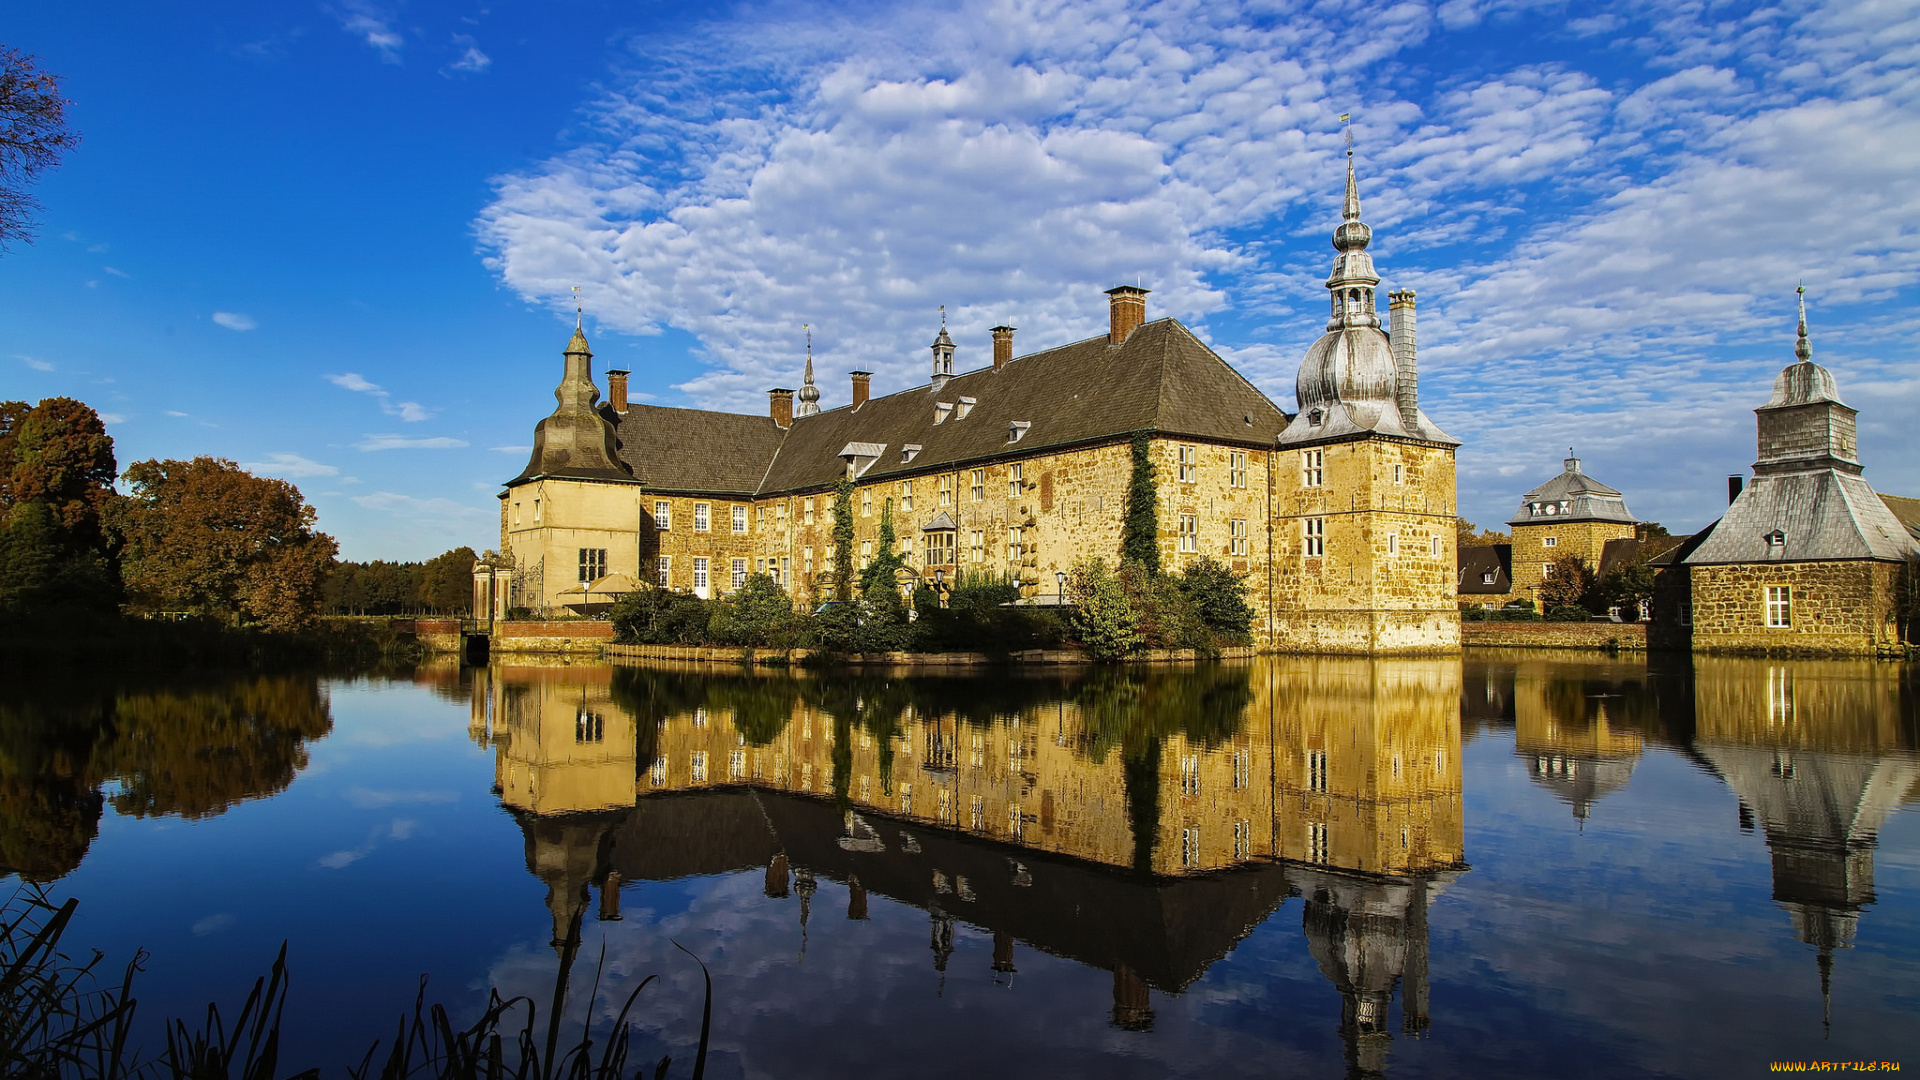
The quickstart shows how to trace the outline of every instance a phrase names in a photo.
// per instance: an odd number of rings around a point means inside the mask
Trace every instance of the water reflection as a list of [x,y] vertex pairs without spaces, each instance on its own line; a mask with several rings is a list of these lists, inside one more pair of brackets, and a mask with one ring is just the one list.
[[1111,1001],[1099,1006],[1120,1029],[1145,1030],[1154,1024],[1153,992],[1182,992],[1291,896],[1304,897],[1303,923],[1313,958],[1344,1000],[1339,1029],[1359,1072],[1383,1068],[1392,998],[1400,992],[1404,1032],[1426,1030],[1426,908],[1447,880],[1464,869],[1458,663],[1313,660],[1175,670],[1105,670],[1054,678],[816,677],[663,668],[498,667],[474,682],[473,731],[494,742],[498,795],[521,822],[529,870],[544,882],[564,976],[597,887],[600,918],[618,918],[621,885],[759,868],[770,900],[796,899],[793,948],[804,959],[815,891],[823,878],[846,886],[848,919],[864,919],[873,894],[925,910],[936,993],[943,984],[958,921],[992,933],[992,977],[1013,980],[1026,947],[1113,972]]
[[240,801],[272,795],[286,788],[307,762],[307,744],[331,731],[332,721],[321,680],[311,674],[251,677],[154,688],[119,688],[96,681],[15,684],[0,705],[0,874],[11,872],[31,881],[51,881],[79,866],[97,831],[104,803],[124,817],[173,816],[196,819],[221,813]]

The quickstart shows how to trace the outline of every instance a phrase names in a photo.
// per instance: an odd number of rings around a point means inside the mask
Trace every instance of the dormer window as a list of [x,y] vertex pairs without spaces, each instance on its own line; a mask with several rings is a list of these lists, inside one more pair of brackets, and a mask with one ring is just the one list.
[[943,402],[937,402],[935,408],[934,424],[938,425],[944,422],[954,411],[955,407],[953,403]]
[[1008,434],[1008,443],[1017,443],[1022,439],[1031,426],[1031,422],[1025,421],[1014,421],[1010,423]]
[[921,444],[904,444],[902,450],[901,462],[904,464],[913,461],[922,448]]
[[1769,549],[1774,550],[1783,549],[1786,538],[1785,533],[1781,530],[1777,529],[1765,534],[1764,539]]
[[954,419],[963,419],[967,416],[977,403],[977,399],[970,397],[959,397]]
[[1496,573],[1492,571],[1484,572],[1481,576],[1482,583],[1486,585],[1492,585],[1496,583]]
[[1308,418],[1311,426],[1321,426],[1323,422],[1323,411],[1319,408],[1309,409]]

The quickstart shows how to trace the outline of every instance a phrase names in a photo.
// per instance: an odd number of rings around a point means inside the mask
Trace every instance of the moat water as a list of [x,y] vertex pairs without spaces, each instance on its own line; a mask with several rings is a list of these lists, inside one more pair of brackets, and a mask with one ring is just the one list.
[[701,1016],[701,957],[714,978],[710,1076],[1753,1076],[1775,1061],[1920,1061],[1920,671],[1877,662],[1648,661],[1480,651],[1450,661],[1263,660],[1183,669],[899,678],[580,664],[426,668],[403,680],[296,675],[113,681],[48,676],[0,687],[0,865],[80,903],[67,951],[103,950],[113,971],[144,948],[139,1014],[150,1053],[166,1016],[194,1018],[214,999],[231,1013],[286,940],[292,977],[281,1066],[341,1075],[410,1008],[420,983],[461,1022],[478,1014],[491,987],[547,1005],[561,986],[567,1023],[605,1026],[640,979],[660,976],[635,1005],[636,1061],[671,1053],[686,1076]]

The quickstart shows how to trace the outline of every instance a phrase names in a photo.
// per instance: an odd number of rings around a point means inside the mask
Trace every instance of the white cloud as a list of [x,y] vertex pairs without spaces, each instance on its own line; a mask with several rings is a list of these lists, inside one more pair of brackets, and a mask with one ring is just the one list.
[[170,417],[179,418],[189,418],[190,414],[181,411],[173,410],[166,410],[165,415]]
[[257,322],[246,314],[226,312],[215,312],[212,316],[212,320],[217,324],[228,329],[238,331],[249,331],[257,328]]
[[520,446],[516,445],[505,445],[490,447],[491,450],[505,454],[512,455],[523,455],[531,453],[532,447],[529,445]]
[[355,447],[363,451],[376,451],[396,449],[442,449],[463,448],[469,445],[466,441],[449,437],[408,437],[391,434],[368,434]]
[[104,424],[111,424],[116,425],[125,423],[127,419],[126,414],[112,413],[100,413],[99,417]]
[[125,279],[130,278],[130,275],[125,272],[111,266],[107,266],[102,269],[107,273]]
[[384,413],[398,418],[405,422],[417,422],[431,419],[434,413],[419,403],[410,401],[393,403],[389,392],[377,384],[373,383],[356,373],[346,373],[339,375],[325,375],[327,380],[347,390],[368,394],[378,400]]
[[453,73],[466,74],[477,74],[485,72],[491,65],[492,61],[490,57],[479,49],[474,39],[470,36],[457,34],[452,37],[455,47],[463,50],[459,57],[441,69],[441,74],[446,77],[451,77]]
[[386,392],[378,386],[356,373],[348,373],[340,375],[328,375],[324,377],[336,385],[351,391],[369,393],[384,396]]
[[242,468],[255,473],[275,476],[288,479],[334,476],[340,474],[337,467],[314,461],[300,455],[291,453],[270,453],[266,462],[242,463]]
[[440,497],[424,499],[388,491],[381,491],[362,496],[352,496],[352,501],[367,509],[389,513],[406,518],[432,518],[437,519],[469,517],[483,513],[478,508]]
[[379,54],[382,62],[395,65],[402,63],[400,53],[403,43],[402,35],[393,28],[393,15],[381,6],[359,0],[345,0],[332,12],[345,32],[362,40]]
[[50,372],[55,370],[55,365],[40,358],[22,354],[14,354],[14,358],[18,360],[33,370],[44,372]]

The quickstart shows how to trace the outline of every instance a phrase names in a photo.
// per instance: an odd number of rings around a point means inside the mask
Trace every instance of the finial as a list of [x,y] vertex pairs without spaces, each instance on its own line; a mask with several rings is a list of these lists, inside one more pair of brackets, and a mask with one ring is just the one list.
[[1795,356],[1803,363],[1811,361],[1812,353],[1808,336],[1805,302],[1805,289],[1803,281],[1797,288],[1799,313]]
[[1350,113],[1343,113],[1339,118],[1340,122],[1346,125],[1346,132],[1347,155],[1350,159],[1353,155],[1352,131]]
[[947,321],[947,315],[945,306],[941,305],[939,310],[941,315],[941,326],[943,330],[946,329]]
[[582,306],[580,294],[582,289],[577,284],[572,287],[572,292],[576,301],[576,330],[582,329]]
[[1348,222],[1358,222],[1361,214],[1353,154],[1352,129],[1349,114],[1341,114],[1341,121],[1346,124],[1347,157],[1348,161],[1346,193],[1343,208],[1343,221]]

